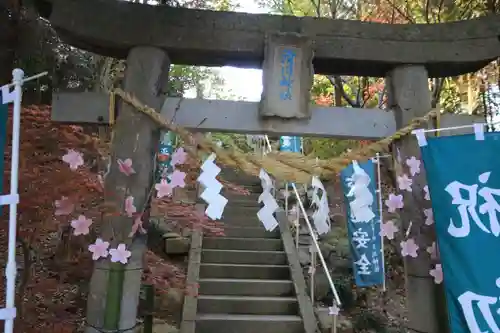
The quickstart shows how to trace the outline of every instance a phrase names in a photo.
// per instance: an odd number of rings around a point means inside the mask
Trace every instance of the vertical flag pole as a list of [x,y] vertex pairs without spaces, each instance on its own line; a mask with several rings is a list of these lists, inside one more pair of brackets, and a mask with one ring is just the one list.
[[[381,169],[381,159],[380,153],[376,153],[377,167],[377,176],[378,190],[377,188],[378,196],[379,212],[380,228],[382,231],[383,215],[383,209],[382,192]],[[383,290],[385,293],[386,289],[385,264],[384,238],[381,233],[380,238],[381,236],[381,253],[382,259],[383,279]]]
[[[11,166],[10,191],[10,195],[1,197],[2,201],[8,201],[9,207],[8,258],[5,272],[7,281],[6,296],[6,311],[13,311],[13,315],[5,319],[5,333],[13,333],[15,313],[15,298],[16,262],[15,253],[16,247],[17,204],[19,200],[18,193],[19,148],[20,134],[20,120],[21,108],[22,88],[24,73],[21,69],[14,69],[13,72],[14,97],[12,141]],[[6,97],[3,92],[3,103],[6,103]],[[7,200],[3,199],[7,196]]]

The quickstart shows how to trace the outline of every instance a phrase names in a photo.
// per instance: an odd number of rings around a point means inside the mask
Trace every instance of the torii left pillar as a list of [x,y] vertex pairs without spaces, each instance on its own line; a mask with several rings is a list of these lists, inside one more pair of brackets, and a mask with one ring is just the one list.
[[[146,250],[146,235],[136,235],[132,240],[129,236],[134,219],[128,217],[123,213],[124,200],[128,195],[133,196],[137,212],[141,212],[148,204],[149,193],[154,179],[154,159],[159,141],[159,130],[148,117],[137,111],[130,105],[120,101],[117,112],[118,116],[115,125],[110,154],[111,164],[110,171],[105,180],[105,202],[117,208],[123,214],[104,218],[100,238],[111,243],[110,248],[115,248],[120,243],[125,243],[132,254],[125,267],[118,327],[114,329],[125,330],[136,326],[137,309],[141,284],[143,256]],[[129,52],[123,88],[151,107],[159,110],[165,98],[164,89],[167,85],[170,62],[168,55],[161,49],[150,47],[136,47]],[[107,259],[96,262],[91,281],[87,304],[87,327],[85,333],[101,333],[104,325],[106,304],[109,288],[110,267],[115,266]],[[136,173],[128,177],[118,171],[117,159],[132,159]]]

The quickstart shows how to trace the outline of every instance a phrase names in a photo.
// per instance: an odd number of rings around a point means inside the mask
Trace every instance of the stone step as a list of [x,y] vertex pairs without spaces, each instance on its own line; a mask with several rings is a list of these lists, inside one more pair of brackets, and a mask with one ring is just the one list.
[[263,227],[262,222],[258,219],[257,214],[258,210],[253,210],[248,212],[230,213],[226,214],[225,212],[221,220],[224,225],[229,226],[252,227]]
[[304,333],[302,320],[299,316],[267,315],[239,315],[217,314],[198,314],[196,321],[196,326],[195,333]]
[[291,280],[276,280],[254,279],[226,279],[220,278],[218,279],[200,279],[199,282],[200,287],[199,290],[199,294],[206,295],[229,295],[252,296],[294,296],[294,287]]
[[198,313],[242,314],[278,315],[293,315],[298,314],[298,305],[296,297],[251,296],[219,295],[199,295],[197,306]]
[[230,204],[234,203],[233,202],[232,200],[239,200],[244,201],[242,200],[252,201],[256,203],[258,203],[258,199],[261,193],[254,193],[252,192],[248,194],[243,194],[237,193],[233,191],[227,190],[222,190],[221,193],[223,195],[227,198]]
[[230,196],[232,197],[225,196],[232,208],[233,207],[248,207],[257,210],[261,208],[261,204],[257,200],[257,196],[256,198],[250,197],[238,197]]
[[236,250],[250,250],[275,251],[279,251],[283,250],[283,244],[281,239],[257,238],[244,238],[222,237],[203,237],[203,248],[206,249]]
[[204,263],[213,263],[236,264],[255,264],[278,265],[287,265],[287,257],[285,251],[256,251],[234,250],[226,250],[202,249],[201,262]]
[[223,214],[224,217],[238,217],[241,215],[255,215],[255,217],[258,211],[259,211],[261,207],[260,206],[256,207],[243,206],[233,205],[228,204],[225,208]]
[[274,231],[266,231],[262,225],[258,227],[245,227],[231,226],[225,223],[224,228],[224,235],[227,237],[251,238],[259,238],[278,239],[281,237],[279,229],[275,229]]
[[200,278],[215,278],[238,279],[267,279],[284,280],[290,278],[290,270],[288,265],[263,265],[241,264],[232,264],[210,263],[202,263],[200,266]]

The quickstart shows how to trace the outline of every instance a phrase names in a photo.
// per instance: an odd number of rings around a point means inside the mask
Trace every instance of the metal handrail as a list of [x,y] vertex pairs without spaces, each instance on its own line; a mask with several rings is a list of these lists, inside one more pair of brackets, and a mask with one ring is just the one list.
[[314,231],[310,221],[299,194],[295,184],[293,182],[292,187],[294,191],[297,201],[302,212],[311,236],[313,243],[316,248],[321,264],[326,276],[331,289],[334,295],[335,300],[337,304],[335,304],[339,307],[341,306],[341,302],[337,291],[325,260],[321,252],[318,241],[314,235]]
[[[299,194],[295,184],[291,183],[295,195],[300,208],[300,210],[298,213],[298,218],[300,222],[300,211],[301,211],[304,216],[307,226],[320,260],[323,269],[327,278],[329,284],[334,296],[336,304],[339,308],[341,306],[341,302],[337,291],[325,260],[321,252],[321,250],[310,221]],[[263,155],[272,151],[272,147],[269,140],[268,135],[264,135],[264,140],[267,145],[268,150],[263,147]],[[298,248],[299,242],[299,224],[296,227],[296,248]],[[314,280],[311,280],[311,300],[314,301]],[[286,196],[285,201],[285,213],[288,218],[288,196]],[[315,266],[315,260],[316,256],[312,252],[311,264]],[[285,190],[288,192],[288,183]]]

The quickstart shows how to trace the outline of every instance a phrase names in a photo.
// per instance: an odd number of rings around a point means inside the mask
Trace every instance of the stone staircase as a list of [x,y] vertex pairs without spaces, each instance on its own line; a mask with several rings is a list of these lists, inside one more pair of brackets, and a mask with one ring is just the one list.
[[186,297],[184,306],[181,333],[307,333],[302,318],[296,291],[297,287],[294,283],[289,265],[287,253],[285,252],[280,230],[268,232],[263,228],[256,215],[259,208],[257,201],[260,190],[257,179],[244,176],[229,177],[227,170],[223,178],[241,184],[248,184],[248,188],[255,191],[249,196],[226,194],[229,200],[223,218],[225,225],[225,236],[219,237],[199,236],[199,240],[193,239],[188,270],[188,279],[199,284],[198,297]]

